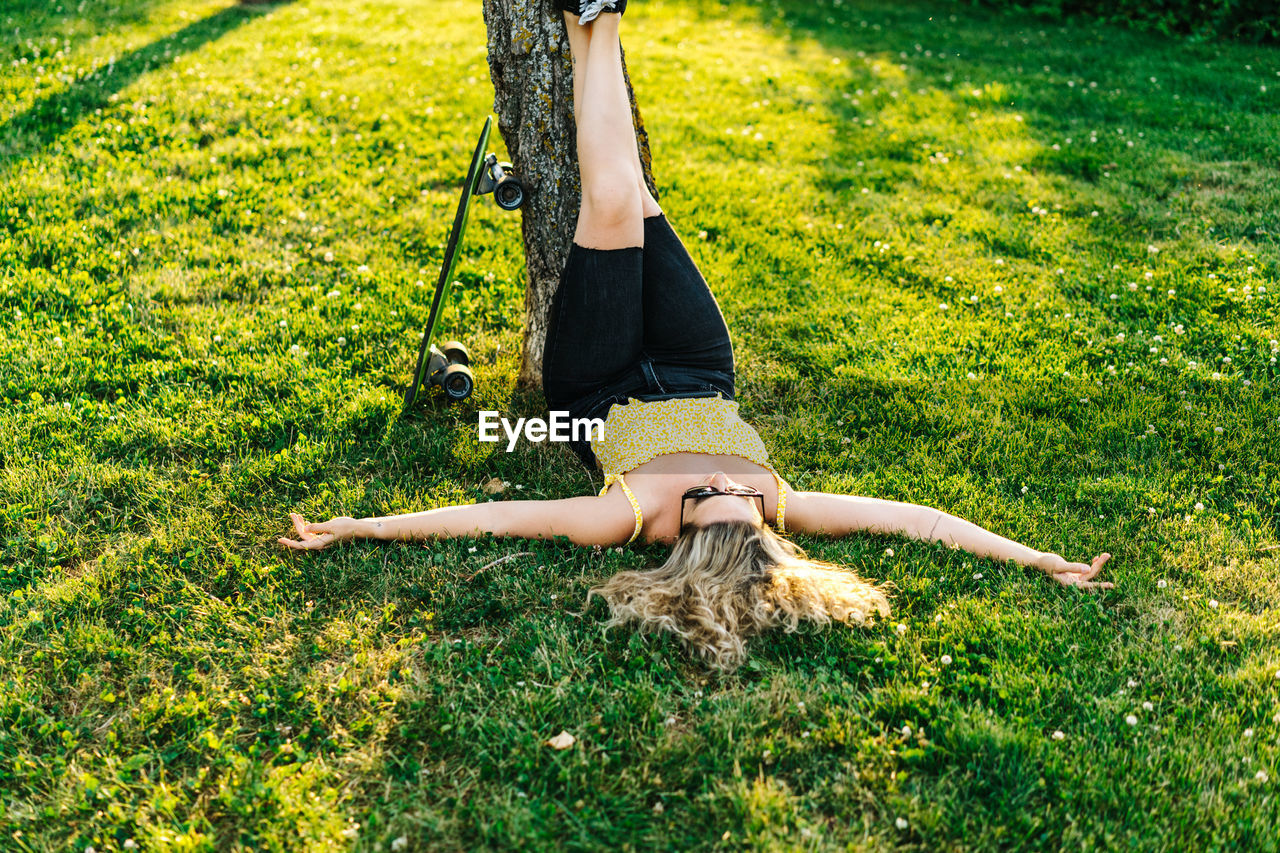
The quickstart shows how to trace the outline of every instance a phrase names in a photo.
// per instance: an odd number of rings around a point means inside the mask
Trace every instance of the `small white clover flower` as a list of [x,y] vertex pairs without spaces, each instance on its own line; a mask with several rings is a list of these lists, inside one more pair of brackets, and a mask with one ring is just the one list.
[[344,336],[337,337],[337,342],[339,346],[344,346],[348,340]]
[[1149,701],[1144,701],[1142,705],[1143,709],[1147,711],[1152,711],[1154,708],[1153,703]]
[[1204,504],[1198,501],[1194,506],[1194,510],[1197,512],[1203,512],[1205,508]]
[[947,310],[948,308],[948,304],[946,303],[940,303],[939,308],[941,310]]
[[1025,485],[1021,487],[1021,494],[1027,494],[1029,490]]
[[1125,717],[1125,722],[1130,726],[1136,726],[1138,723],[1138,718],[1134,715],[1130,714]]
[[1255,775],[1255,779],[1261,783],[1266,783],[1269,779],[1268,775],[1265,771],[1259,770]]
[[331,262],[334,260],[334,256],[332,252],[326,252],[324,255],[324,262]]
[[908,626],[903,623],[898,623],[896,626],[896,630],[899,635],[905,634],[908,630]]
[[1158,588],[1163,589],[1167,587],[1167,581],[1164,579],[1160,579],[1157,583]]
[[943,665],[951,665],[953,658],[949,655],[945,654],[941,656],[940,661]]
[[983,573],[979,572],[973,575],[973,579],[976,580],[981,580],[983,577]]
[[287,328],[288,324],[287,320],[281,319],[278,324],[280,328]]
[[895,551],[891,548],[887,548],[885,551],[885,555],[889,557],[895,556],[894,555]]
[[406,836],[400,836],[393,840],[391,844],[391,850],[395,853],[406,849],[408,845],[408,840]]
[[1065,739],[1065,734],[1060,730],[1055,730],[1052,734],[1052,739],[1059,741]]
[[1251,728],[1246,728],[1243,733],[1243,737],[1247,739],[1252,737],[1255,731]]
[[904,725],[901,730],[902,735],[905,737],[910,737],[912,733],[912,728],[908,725]]
[[899,830],[903,830],[907,829],[909,825],[907,819],[899,817],[895,821],[895,825]]
[[1132,678],[1127,681],[1127,687],[1132,689],[1138,686],[1138,682]]
[[1210,608],[1215,609],[1219,607],[1219,602],[1214,599],[1210,599],[1209,604]]

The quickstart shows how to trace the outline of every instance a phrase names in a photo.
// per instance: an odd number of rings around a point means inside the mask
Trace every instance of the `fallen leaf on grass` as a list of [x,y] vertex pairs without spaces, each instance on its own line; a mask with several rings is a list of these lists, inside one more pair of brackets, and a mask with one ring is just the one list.
[[558,750],[564,750],[573,746],[576,741],[575,737],[566,731],[563,731],[546,742],[546,745]]
[[505,486],[501,478],[493,477],[482,486],[482,491],[491,496],[504,494]]

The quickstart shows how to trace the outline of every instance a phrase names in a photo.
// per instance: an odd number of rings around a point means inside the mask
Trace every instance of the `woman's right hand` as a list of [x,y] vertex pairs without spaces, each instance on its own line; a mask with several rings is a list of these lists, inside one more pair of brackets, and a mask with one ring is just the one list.
[[279,538],[279,543],[295,550],[318,550],[326,548],[335,543],[355,538],[356,534],[356,520],[350,517],[337,517],[326,522],[308,524],[300,514],[289,513],[299,539]]
[[1094,558],[1089,564],[1072,562],[1055,553],[1045,553],[1034,564],[1060,584],[1087,589],[1114,589],[1114,584],[1110,582],[1096,582],[1092,579],[1099,573],[1110,558],[1111,553],[1103,553]]

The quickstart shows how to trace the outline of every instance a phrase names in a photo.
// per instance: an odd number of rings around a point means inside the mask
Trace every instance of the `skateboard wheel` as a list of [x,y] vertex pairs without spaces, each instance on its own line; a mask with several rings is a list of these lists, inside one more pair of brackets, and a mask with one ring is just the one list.
[[460,364],[451,364],[445,370],[441,378],[440,385],[446,397],[451,401],[462,401],[470,396],[474,387],[474,378],[472,373],[466,365]]
[[470,365],[469,352],[463,344],[457,341],[446,341],[438,347],[449,364],[453,364]]
[[508,175],[497,184],[494,190],[495,201],[502,209],[510,211],[518,209],[525,201],[525,187],[518,179]]

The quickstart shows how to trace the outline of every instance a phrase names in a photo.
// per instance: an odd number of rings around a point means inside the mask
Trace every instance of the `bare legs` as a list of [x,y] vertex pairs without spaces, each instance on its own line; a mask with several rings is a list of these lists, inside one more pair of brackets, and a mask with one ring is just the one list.
[[609,249],[644,246],[644,218],[659,215],[662,211],[644,184],[623,72],[618,32],[621,15],[604,13],[586,26],[579,25],[575,16],[564,13],[574,62],[574,105],[582,196],[574,242],[586,248]]

